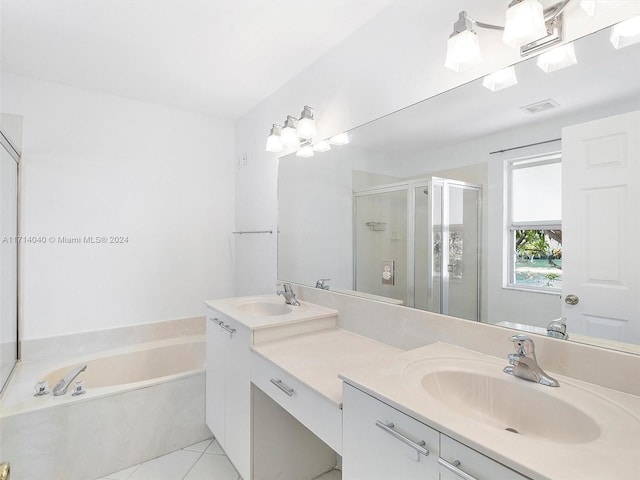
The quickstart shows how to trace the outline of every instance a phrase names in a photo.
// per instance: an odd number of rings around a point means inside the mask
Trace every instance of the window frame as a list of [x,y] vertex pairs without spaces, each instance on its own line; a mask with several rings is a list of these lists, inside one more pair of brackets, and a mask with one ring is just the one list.
[[562,230],[562,219],[547,219],[539,221],[523,222],[513,222],[513,171],[520,169],[559,163],[561,164],[562,158],[560,150],[547,153],[509,159],[505,160],[504,181],[506,186],[504,199],[505,203],[504,222],[505,230],[504,253],[503,258],[506,263],[503,272],[503,288],[556,295],[562,292],[562,288],[516,283],[515,275],[517,255],[515,249],[515,231],[520,230]]

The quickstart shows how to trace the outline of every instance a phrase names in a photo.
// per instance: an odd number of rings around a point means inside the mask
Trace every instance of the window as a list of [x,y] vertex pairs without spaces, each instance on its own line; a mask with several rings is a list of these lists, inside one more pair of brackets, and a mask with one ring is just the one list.
[[556,292],[561,290],[562,282],[562,238],[561,215],[561,154],[553,154],[509,161],[507,165],[508,204],[507,213],[508,254],[506,286],[511,287],[542,291]]

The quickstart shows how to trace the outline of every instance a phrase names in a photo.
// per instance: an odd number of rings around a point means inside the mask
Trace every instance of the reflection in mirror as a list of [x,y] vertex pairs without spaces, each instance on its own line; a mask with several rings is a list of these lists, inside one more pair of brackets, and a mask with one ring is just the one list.
[[10,140],[8,134],[0,130],[0,155],[0,300],[0,392],[3,389],[18,359],[18,346],[17,342],[18,320],[18,173],[19,152]]
[[[542,72],[533,57],[515,66],[519,84],[494,93],[477,80],[349,131],[350,143],[305,159],[290,155],[280,158],[278,177],[279,218],[278,279],[311,286],[328,277],[330,290],[360,295],[371,295],[408,306],[436,311],[447,311],[451,315],[547,334],[547,326],[562,315],[562,282],[548,282],[556,288],[530,288],[510,282],[509,266],[517,253],[510,247],[509,210],[507,166],[518,160],[556,158],[562,153],[562,128],[640,108],[640,44],[615,50],[608,39],[609,28],[575,41],[578,64],[550,73]],[[444,210],[417,204],[419,189],[435,177],[477,187],[479,215],[477,241],[460,240],[457,223],[448,224],[448,242],[435,228],[430,235],[426,225],[433,224]],[[476,250],[479,282],[478,315],[468,315],[466,294],[456,298],[455,289],[460,279],[455,260],[437,268],[443,245],[448,245],[450,259],[462,245],[465,257],[472,242]],[[528,229],[543,232],[536,237],[546,243],[543,254],[535,254],[530,246],[525,249],[551,275],[550,261],[562,265],[562,227],[533,222]],[[386,191],[395,185],[407,186],[403,194],[388,192],[388,206],[378,205],[376,215],[358,215],[358,203],[364,192]],[[373,242],[395,243],[395,251],[383,250],[363,258],[358,244],[359,232]],[[530,187],[535,198],[542,199],[545,189],[557,189],[559,181],[555,176]],[[448,276],[448,310],[442,310],[443,290],[437,276]],[[604,346],[640,352],[630,345],[607,341]],[[572,334],[568,339],[601,344],[598,339]],[[424,213],[425,224],[407,215],[407,209]],[[384,283],[387,266],[394,281]],[[391,204],[400,214],[392,214]]]

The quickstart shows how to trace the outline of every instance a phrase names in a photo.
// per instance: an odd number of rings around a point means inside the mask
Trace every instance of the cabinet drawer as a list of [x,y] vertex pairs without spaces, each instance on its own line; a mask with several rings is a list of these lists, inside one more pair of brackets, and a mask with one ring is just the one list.
[[340,406],[318,393],[306,384],[258,354],[252,351],[251,358],[251,381],[266,394],[317,436],[337,453],[342,454],[342,411]]
[[497,479],[504,480],[528,480],[528,477],[523,476],[498,462],[442,434],[440,442],[440,457],[438,462],[441,466],[441,480],[493,480]]
[[391,479],[414,480],[439,480],[439,467],[437,462],[439,449],[439,432],[412,418],[367,394],[345,383],[343,387],[343,480],[387,480]]

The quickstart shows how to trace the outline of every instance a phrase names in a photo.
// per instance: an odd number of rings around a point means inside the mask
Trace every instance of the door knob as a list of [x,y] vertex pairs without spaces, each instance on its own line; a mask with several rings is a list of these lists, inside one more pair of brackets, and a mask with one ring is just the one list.
[[10,466],[8,462],[5,462],[0,464],[0,480],[9,480],[10,476]]
[[573,294],[570,294],[566,296],[564,302],[570,305],[575,305],[579,303],[579,297]]

